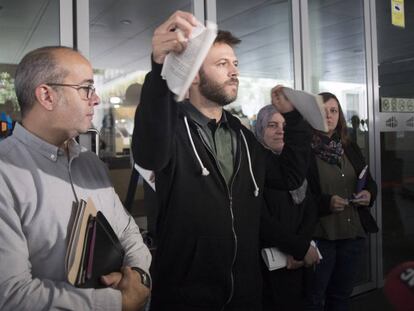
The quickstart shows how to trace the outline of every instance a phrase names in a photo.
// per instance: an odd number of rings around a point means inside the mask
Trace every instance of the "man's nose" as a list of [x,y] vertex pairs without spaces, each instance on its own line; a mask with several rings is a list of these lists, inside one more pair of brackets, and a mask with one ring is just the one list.
[[100,103],[100,97],[95,93],[94,93],[90,100],[90,104],[93,106],[99,105]]
[[231,64],[231,67],[229,72],[229,76],[232,77],[238,77],[239,75],[239,71],[238,67],[233,64]]

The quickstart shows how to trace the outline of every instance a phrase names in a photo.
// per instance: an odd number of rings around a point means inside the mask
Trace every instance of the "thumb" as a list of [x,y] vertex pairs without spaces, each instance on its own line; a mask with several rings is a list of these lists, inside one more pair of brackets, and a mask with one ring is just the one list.
[[119,281],[119,273],[115,272],[112,272],[112,273],[105,275],[101,276],[101,281],[104,285],[109,286],[116,286]]

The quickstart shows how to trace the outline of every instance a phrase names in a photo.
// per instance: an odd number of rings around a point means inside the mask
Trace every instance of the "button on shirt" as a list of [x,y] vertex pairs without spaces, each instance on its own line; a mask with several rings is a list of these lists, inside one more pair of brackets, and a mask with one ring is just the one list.
[[73,213],[72,206],[76,198],[86,200],[91,197],[99,211],[101,210],[113,228],[126,252],[124,264],[140,267],[148,271],[151,259],[150,253],[144,244],[138,228],[133,219],[124,209],[111,184],[106,167],[95,154],[83,148],[73,140],[68,141],[68,152],[46,142],[32,134],[17,123],[13,135],[0,142],[0,293],[0,309],[42,310],[61,309],[86,310],[96,310],[121,309],[121,292],[110,288],[96,290],[75,288],[66,281],[65,264],[65,257],[68,240],[70,219]]

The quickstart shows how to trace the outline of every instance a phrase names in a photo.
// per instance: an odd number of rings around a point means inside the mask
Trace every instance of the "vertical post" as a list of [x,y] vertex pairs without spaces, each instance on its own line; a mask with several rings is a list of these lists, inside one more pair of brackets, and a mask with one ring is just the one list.
[[294,82],[294,89],[303,89],[302,63],[302,53],[301,38],[301,34],[300,3],[297,1],[290,1],[291,5],[292,27],[292,36],[293,60]]
[[75,45],[76,43],[77,50],[81,52],[86,58],[90,58],[90,47],[89,36],[90,32],[89,25],[89,1],[79,0],[73,0],[76,1],[75,6],[76,10],[75,15],[76,13],[76,32],[75,36],[76,40]]
[[63,0],[59,0],[59,12],[60,40],[60,45],[65,46],[72,47],[74,46],[73,37],[73,7],[71,1]]

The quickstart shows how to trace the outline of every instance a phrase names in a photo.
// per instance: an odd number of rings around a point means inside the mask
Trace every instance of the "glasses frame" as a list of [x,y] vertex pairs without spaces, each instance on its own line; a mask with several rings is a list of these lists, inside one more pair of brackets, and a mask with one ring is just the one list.
[[[96,89],[94,85],[91,84],[87,85],[73,84],[55,83],[46,83],[46,85],[51,86],[59,86],[70,87],[76,89],[80,95],[82,99],[86,100],[90,100],[95,93]],[[86,98],[82,98],[81,94],[79,92],[80,89],[82,89],[86,90]]]

